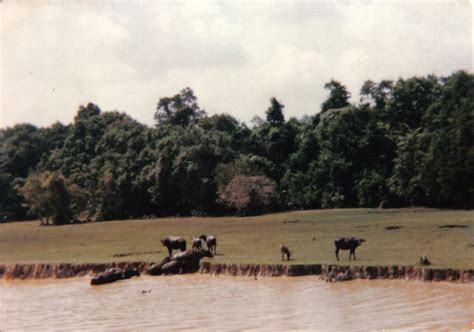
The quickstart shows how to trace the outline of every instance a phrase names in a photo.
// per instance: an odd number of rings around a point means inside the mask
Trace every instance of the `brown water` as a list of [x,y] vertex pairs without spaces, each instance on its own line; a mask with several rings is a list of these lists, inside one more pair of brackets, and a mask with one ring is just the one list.
[[442,283],[423,283],[411,281],[371,281],[361,280],[333,284],[323,282],[314,277],[285,278],[266,278],[232,277],[197,275],[191,276],[157,277],[140,277],[107,285],[91,287],[88,278],[78,278],[63,280],[0,282],[0,331],[77,330],[187,330],[194,329],[219,330],[272,330],[295,329],[360,331],[389,329],[416,330],[469,330],[473,328],[474,310],[474,285],[466,285]]

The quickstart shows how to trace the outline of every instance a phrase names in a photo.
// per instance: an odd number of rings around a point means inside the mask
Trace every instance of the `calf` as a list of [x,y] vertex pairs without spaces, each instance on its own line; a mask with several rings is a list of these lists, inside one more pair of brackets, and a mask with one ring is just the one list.
[[339,259],[338,254],[339,250],[350,250],[350,253],[349,258],[350,260],[352,255],[356,261],[355,250],[355,249],[367,240],[364,239],[351,237],[349,238],[342,237],[335,240],[336,251],[335,252],[337,260],[339,261]]
[[285,244],[281,244],[280,249],[280,251],[282,256],[282,260],[283,262],[284,258],[286,254],[287,260],[290,260],[291,253],[289,249]]
[[202,243],[200,238],[192,238],[191,236],[192,244],[192,250],[195,251],[201,251],[202,249]]
[[199,238],[206,242],[207,247],[209,251],[215,255],[216,253],[217,242],[217,238],[216,237],[212,235],[207,235],[209,236],[202,234]]
[[166,247],[167,247],[169,255],[170,256],[172,256],[172,250],[174,249],[178,249],[182,251],[186,251],[186,240],[181,237],[177,237],[169,236],[161,240],[162,245]]
[[420,257],[420,264],[423,265],[431,265],[431,263],[426,255],[424,255]]

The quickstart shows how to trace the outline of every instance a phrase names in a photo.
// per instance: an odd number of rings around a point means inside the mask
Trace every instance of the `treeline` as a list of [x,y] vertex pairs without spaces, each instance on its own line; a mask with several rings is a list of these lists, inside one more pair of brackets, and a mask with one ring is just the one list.
[[104,220],[169,215],[255,214],[278,210],[347,207],[405,206],[409,205],[472,208],[474,204],[474,76],[462,71],[445,78],[432,76],[376,82],[366,81],[361,88],[359,104],[349,104],[350,95],[345,86],[334,80],[324,85],[330,94],[319,110],[315,107],[315,115],[285,120],[283,103],[272,97],[264,119],[255,117],[250,127],[227,114],[208,116],[200,106],[192,90],[188,87],[172,97],[160,98],[155,111],[156,126],[148,127],[119,112],[103,112],[93,103],[80,107],[72,125],[55,124],[46,128],[38,128],[30,124],[20,124],[0,130],[0,219],[41,218],[44,222],[58,224],[81,220]]

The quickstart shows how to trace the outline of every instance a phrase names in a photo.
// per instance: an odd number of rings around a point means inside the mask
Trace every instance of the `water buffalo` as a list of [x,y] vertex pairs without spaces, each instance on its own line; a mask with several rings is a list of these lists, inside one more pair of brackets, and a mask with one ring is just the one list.
[[199,238],[203,240],[206,244],[209,251],[213,253],[215,256],[216,252],[217,243],[217,239],[215,236],[211,235],[204,235],[204,234],[199,237]]
[[339,261],[339,259],[338,254],[339,250],[350,250],[349,260],[353,254],[354,260],[356,260],[355,251],[356,248],[366,241],[365,239],[351,237],[349,238],[342,237],[335,240],[336,251],[335,252],[337,260]]
[[167,247],[169,255],[170,256],[172,256],[172,250],[174,249],[178,249],[182,251],[186,251],[186,240],[181,237],[177,237],[169,236],[161,240],[162,245]]
[[289,249],[285,244],[281,244],[280,249],[280,250],[282,257],[282,262],[284,259],[285,254],[287,256],[287,260],[291,260],[290,259],[291,254]]
[[204,257],[213,257],[212,253],[206,249],[201,251],[187,251],[179,253],[171,257],[166,257],[162,262],[152,265],[146,272],[151,275],[172,274],[189,273],[198,271],[199,265],[200,260]]
[[140,276],[140,272],[136,269],[126,269],[116,268],[112,268],[106,270],[106,271],[95,276],[91,280],[91,285],[99,285],[114,282],[118,280],[129,279],[134,276]]
[[423,265],[431,265],[431,263],[426,255],[424,255],[420,257],[420,264]]
[[198,251],[202,250],[202,243],[200,238],[192,238],[191,236],[192,244],[192,250],[194,251]]

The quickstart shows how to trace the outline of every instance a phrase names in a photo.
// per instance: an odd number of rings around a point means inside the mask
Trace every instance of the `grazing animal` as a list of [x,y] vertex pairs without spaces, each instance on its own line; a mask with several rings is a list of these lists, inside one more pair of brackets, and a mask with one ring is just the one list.
[[356,259],[355,252],[356,248],[366,241],[365,239],[359,238],[350,237],[348,238],[343,237],[335,240],[336,251],[335,252],[337,260],[339,261],[339,257],[338,256],[339,250],[350,250],[349,260],[353,256],[355,261]]
[[291,253],[289,249],[285,244],[281,244],[280,249],[280,251],[282,256],[282,260],[283,262],[284,258],[286,254],[287,260],[290,260],[291,254]]
[[182,251],[186,251],[186,240],[181,237],[177,237],[169,236],[161,240],[162,245],[166,247],[167,247],[169,255],[170,256],[172,256],[172,250],[174,249],[178,249]]
[[423,265],[431,265],[431,262],[429,261],[427,256],[425,255],[424,255],[420,257],[420,264]]
[[129,279],[134,276],[140,276],[140,272],[136,269],[127,269],[115,268],[111,268],[102,273],[95,276],[91,279],[91,285],[98,285],[115,282],[115,281],[125,279]]
[[211,235],[204,235],[204,234],[199,237],[199,238],[203,240],[206,244],[209,251],[215,255],[216,253],[217,242],[217,238],[215,236]]
[[191,236],[192,244],[192,250],[194,251],[198,251],[202,250],[202,243],[200,238],[192,238]]

